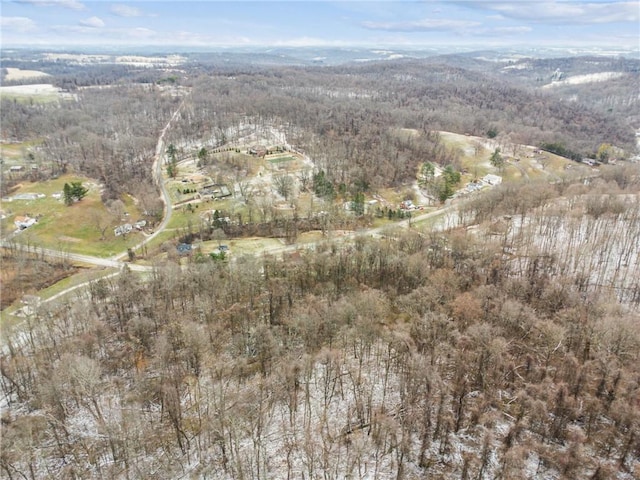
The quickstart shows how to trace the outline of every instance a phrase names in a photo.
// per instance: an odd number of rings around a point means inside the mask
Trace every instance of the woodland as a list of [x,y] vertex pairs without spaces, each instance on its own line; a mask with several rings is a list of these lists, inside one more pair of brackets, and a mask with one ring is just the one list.
[[[572,176],[507,183],[461,202],[448,229],[391,228],[382,236],[360,236],[349,242],[329,242],[295,255],[246,255],[232,261],[178,260],[169,256],[156,259],[148,276],[129,269],[41,307],[17,325],[3,325],[0,377],[2,400],[0,470],[7,479],[79,478],[362,479],[632,479],[640,477],[640,247],[640,167],[631,161],[638,97],[628,86],[638,81],[638,62],[620,62],[631,79],[612,83],[612,90],[587,85],[577,93],[533,88],[530,79],[505,78],[459,57],[318,67],[192,64],[172,72],[134,69],[113,81],[92,75],[97,67],[78,67],[58,74],[75,99],[52,103],[2,101],[3,135],[15,142],[42,141],[33,158],[41,168],[28,174],[42,179],[74,170],[102,183],[104,203],[129,192],[157,222],[163,213],[151,170],[158,134],[181,104],[180,114],[167,132],[167,144],[221,146],[252,125],[274,126],[285,132],[288,142],[307,153],[325,182],[356,193],[406,185],[425,161],[460,169],[459,153],[445,145],[437,131],[495,137],[505,152],[519,144],[554,144],[591,159],[605,141],[625,153],[615,165],[600,165],[591,177]],[[534,75],[549,77],[563,60],[542,61]],[[16,262],[31,263],[28,250],[4,249]],[[420,141],[396,133],[403,128],[421,132]],[[4,195],[18,179],[8,178],[2,185]],[[70,87],[75,75],[88,85]],[[592,106],[584,99],[591,91],[596,99]],[[561,64],[586,66],[588,59]]]

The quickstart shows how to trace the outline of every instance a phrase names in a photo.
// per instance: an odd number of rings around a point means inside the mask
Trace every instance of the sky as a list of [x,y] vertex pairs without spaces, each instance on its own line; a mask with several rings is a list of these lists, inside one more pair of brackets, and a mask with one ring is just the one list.
[[240,0],[161,1],[7,0],[0,0],[0,39],[2,48],[17,46],[102,46],[171,46],[194,47],[253,46],[415,47],[448,45],[455,46],[527,46],[531,47],[576,46],[610,46],[640,49],[640,0],[624,1],[602,0],[527,0],[511,1],[487,0],[355,1],[308,0],[304,1]]

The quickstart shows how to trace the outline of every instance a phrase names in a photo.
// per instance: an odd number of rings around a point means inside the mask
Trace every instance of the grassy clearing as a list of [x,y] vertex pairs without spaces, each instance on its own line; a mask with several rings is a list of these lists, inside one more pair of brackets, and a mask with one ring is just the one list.
[[35,84],[31,85],[26,85],[4,86],[0,86],[0,94],[3,98],[21,103],[37,104],[57,102],[64,98],[57,88],[50,84]]
[[[379,190],[379,195],[383,198],[388,202],[390,208],[395,209],[402,201],[407,200],[407,197],[411,195],[411,188],[396,189],[398,188],[387,188]],[[383,207],[381,204],[380,206],[382,209]]]
[[439,132],[442,142],[448,147],[461,149],[463,154],[468,157],[472,157],[476,156],[476,153],[482,153],[483,150],[487,152],[487,148],[483,144],[488,141],[486,138],[469,135],[465,135],[451,132],[441,131]]
[[168,241],[171,241],[179,235],[179,232],[176,230],[165,230],[160,233],[152,240],[146,245],[148,251],[151,251],[162,246],[162,244]]
[[34,140],[30,141],[17,143],[0,143],[0,157],[7,160],[26,160],[29,150],[34,147],[38,146],[42,142],[39,140]]
[[55,103],[61,100],[60,96],[56,94],[49,94],[27,95],[11,93],[2,93],[2,97],[18,103],[25,104],[38,104]]
[[38,78],[43,77],[50,77],[50,74],[41,71],[21,69],[20,68],[6,67],[6,73],[5,80],[9,81]]
[[305,244],[318,242],[324,240],[325,238],[321,231],[314,231],[304,232],[298,236],[297,241],[298,244]]
[[427,233],[433,230],[436,226],[442,225],[448,215],[451,213],[444,211],[437,214],[422,220],[418,221],[412,220],[411,224],[412,228],[418,231],[423,233]]
[[[12,228],[14,217],[19,216],[39,217],[38,223],[16,235],[13,239],[19,243],[27,243],[49,248],[102,257],[107,257],[123,251],[139,242],[142,238],[140,232],[132,233],[123,237],[114,237],[113,228],[120,224],[137,220],[142,215],[136,206],[132,197],[127,196],[122,199],[129,216],[124,219],[115,218],[101,202],[99,185],[89,179],[72,175],[65,175],[53,180],[34,183],[26,182],[19,185],[12,195],[28,193],[44,194],[46,197],[33,200],[16,200],[3,203],[1,207],[6,212],[9,223],[8,228]],[[52,198],[53,194],[62,192],[64,184],[79,180],[90,191],[83,200],[67,207],[61,199]],[[100,223],[108,226],[105,233],[105,239],[101,240]]]
[[372,228],[381,228],[383,227],[395,225],[398,221],[399,220],[390,220],[385,216],[380,218],[376,217],[375,216],[372,220]]
[[216,209],[223,211],[227,211],[231,206],[231,200],[225,200],[221,201],[213,201],[195,202],[189,205],[185,204],[174,209],[169,223],[167,228],[178,229],[191,227],[195,229],[199,228],[202,219],[201,215],[208,211]]
[[297,159],[292,156],[288,155],[283,155],[285,156],[279,156],[271,158],[268,158],[268,161],[272,164],[277,164],[289,162],[293,162]]
[[[250,255],[255,255],[260,253],[266,249],[271,249],[284,246],[284,244],[281,240],[272,238],[257,238],[251,238],[221,241],[221,243],[229,246],[231,254],[235,256]],[[203,243],[203,252],[208,252],[212,251],[218,247],[218,241],[212,241]]]
[[199,208],[197,209],[194,207],[193,213],[186,209],[183,210],[182,208],[175,210],[172,214],[171,219],[167,227],[167,228],[172,229],[185,229],[190,227],[195,230],[197,230],[199,226],[201,221],[200,212]]
[[[117,271],[116,269],[84,269],[51,285],[48,287],[33,293],[43,300],[46,300],[66,290],[90,281],[96,280],[111,274]],[[22,318],[13,315],[17,310],[23,306],[18,299],[10,306],[3,310],[0,316],[0,326],[5,327],[23,320]]]

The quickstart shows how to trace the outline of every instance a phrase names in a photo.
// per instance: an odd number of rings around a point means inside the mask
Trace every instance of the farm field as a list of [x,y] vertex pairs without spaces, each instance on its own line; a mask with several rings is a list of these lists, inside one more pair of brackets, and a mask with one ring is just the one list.
[[61,99],[69,98],[69,94],[61,92],[60,89],[50,84],[36,84],[33,85],[0,86],[0,95],[4,98],[11,99],[19,102],[28,103],[32,102],[37,103],[46,103],[55,102]]

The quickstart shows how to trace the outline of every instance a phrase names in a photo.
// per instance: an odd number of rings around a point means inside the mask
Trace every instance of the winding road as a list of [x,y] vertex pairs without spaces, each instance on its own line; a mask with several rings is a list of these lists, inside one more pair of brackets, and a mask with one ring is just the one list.
[[[361,236],[378,236],[390,229],[410,227],[412,223],[423,221],[438,216],[449,213],[457,208],[457,204],[451,203],[446,207],[405,220],[398,222],[393,225],[349,232],[339,237],[329,238],[305,244],[296,244],[274,247],[261,251],[256,255],[271,254],[279,254],[294,251],[301,248],[310,249],[329,241],[345,241]],[[161,131],[156,145],[153,166],[154,180],[160,190],[162,200],[164,207],[163,219],[154,232],[131,249],[138,250],[163,232],[171,220],[172,212],[171,200],[164,181],[162,173],[163,161],[165,153],[165,137],[169,129],[178,116],[185,103],[184,98],[167,123]],[[118,275],[126,265],[131,271],[146,272],[152,271],[153,267],[123,261],[128,255],[127,251],[116,254],[109,258],[104,258],[39,247],[32,247],[32,253],[53,258],[60,258],[76,262],[98,266],[118,269],[118,272],[111,273],[108,277]],[[42,300],[42,302],[49,302],[64,296],[97,280],[91,280],[68,288],[51,297]],[[0,246],[11,248],[11,236],[6,239],[0,240]]]
[[[148,243],[160,234],[170,222],[172,214],[171,200],[164,181],[162,173],[163,159],[165,153],[164,140],[166,134],[171,125],[177,117],[180,111],[184,107],[185,100],[183,100],[173,114],[168,122],[161,131],[156,147],[152,169],[154,173],[154,180],[156,184],[160,189],[161,197],[164,206],[163,219],[152,234],[147,237],[141,242],[131,249],[138,250],[143,246]],[[128,255],[127,251],[110,257],[114,260],[118,260],[123,258]]]
[[[164,154],[164,138],[171,125],[177,117],[185,102],[184,99],[173,114],[160,133],[155,151],[153,166],[154,177],[155,183],[159,186],[164,207],[163,220],[156,229],[154,233],[132,248],[136,251],[152,240],[164,230],[171,219],[172,211],[170,198],[163,180],[162,171],[162,162]],[[61,258],[71,261],[104,267],[116,268],[120,271],[111,274],[107,277],[118,275],[126,265],[130,270],[142,272],[151,271],[153,267],[124,262],[122,259],[128,256],[127,250],[108,258],[104,258],[39,247],[32,247],[31,252],[35,254],[53,258]],[[51,297],[42,300],[42,302],[49,302],[64,296],[71,292],[79,289],[95,281],[91,280],[68,288]],[[11,240],[13,234],[4,239],[0,239],[0,247],[11,248],[12,244]]]

